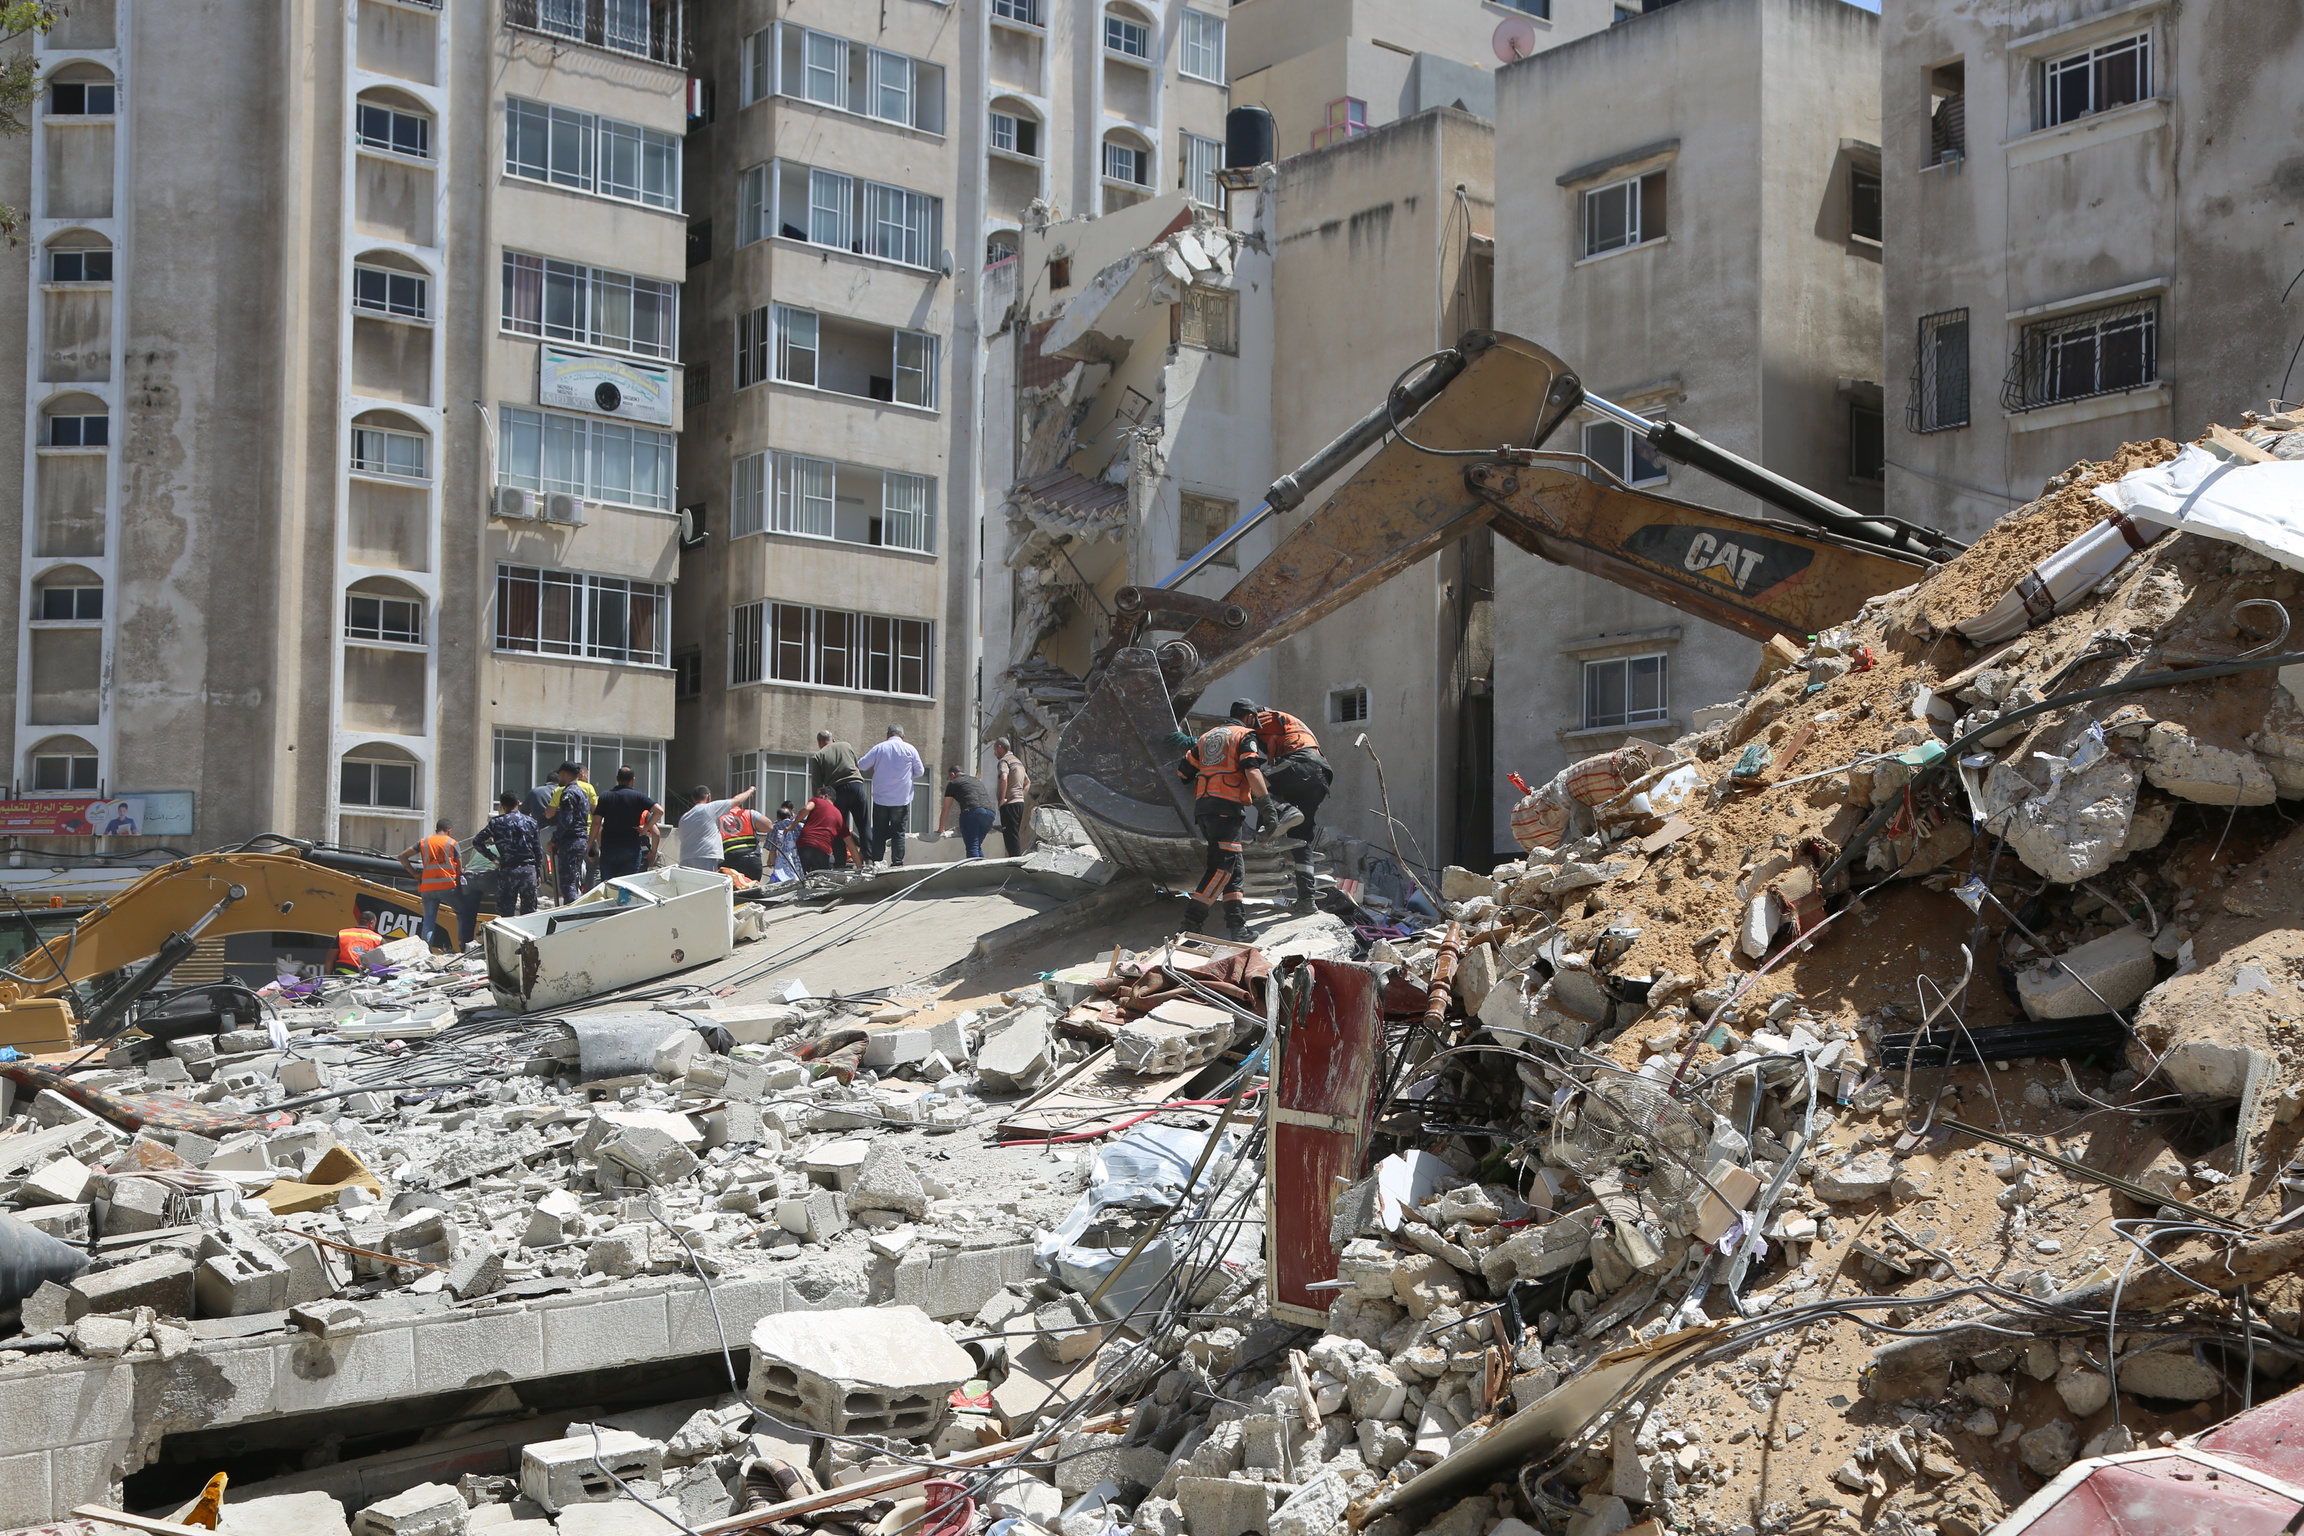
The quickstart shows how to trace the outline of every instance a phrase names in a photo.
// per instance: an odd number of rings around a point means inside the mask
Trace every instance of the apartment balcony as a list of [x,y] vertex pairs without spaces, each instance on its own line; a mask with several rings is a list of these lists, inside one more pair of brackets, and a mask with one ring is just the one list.
[[691,62],[685,0],[505,0],[504,13],[506,25],[684,69]]

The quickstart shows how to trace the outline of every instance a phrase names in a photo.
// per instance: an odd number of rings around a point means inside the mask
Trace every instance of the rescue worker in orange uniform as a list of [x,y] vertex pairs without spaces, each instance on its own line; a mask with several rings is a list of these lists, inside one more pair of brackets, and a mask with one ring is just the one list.
[[1192,743],[1176,772],[1179,778],[1194,785],[1195,819],[1207,843],[1204,879],[1187,902],[1185,929],[1207,933],[1211,909],[1221,901],[1231,937],[1240,941],[1248,935],[1244,906],[1245,867],[1241,837],[1247,811],[1252,804],[1258,813],[1259,837],[1271,834],[1277,813],[1261,770],[1265,760],[1255,734],[1244,726],[1230,721],[1211,728]]
[[[433,949],[451,949],[458,946],[438,925],[438,911],[443,902],[454,898],[462,880],[462,865],[451,821],[444,817],[437,822],[435,833],[422,838],[417,844],[400,852],[399,863],[416,881],[421,907],[420,934]],[[421,858],[421,870],[411,861]]]
[[761,837],[763,832],[773,833],[774,823],[745,806],[733,806],[717,818],[723,846],[722,864],[757,883],[763,880]]
[[371,929],[355,926],[339,930],[335,961],[336,971],[357,974],[363,969],[361,957],[383,944],[382,936]]
[[1255,733],[1266,760],[1265,778],[1274,801],[1299,810],[1302,819],[1286,830],[1296,845],[1291,856],[1296,899],[1292,910],[1299,916],[1313,913],[1316,887],[1313,854],[1316,837],[1315,815],[1329,793],[1334,773],[1322,754],[1316,737],[1302,719],[1278,710],[1261,707],[1249,700],[1233,700],[1229,716]]

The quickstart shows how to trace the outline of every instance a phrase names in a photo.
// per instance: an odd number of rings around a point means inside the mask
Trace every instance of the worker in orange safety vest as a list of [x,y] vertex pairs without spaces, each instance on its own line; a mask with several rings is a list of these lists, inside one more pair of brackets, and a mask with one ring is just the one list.
[[335,961],[336,969],[343,972],[357,973],[363,970],[362,957],[368,952],[381,946],[384,941],[378,932],[364,927],[355,926],[339,929]]
[[463,872],[456,839],[450,819],[442,818],[436,824],[435,832],[399,854],[399,861],[408,874],[416,879],[421,908],[419,933],[433,949],[455,949],[458,942],[439,927],[438,914],[442,903],[454,897],[460,886]]
[[1265,777],[1274,801],[1297,810],[1302,818],[1285,830],[1295,846],[1292,852],[1292,871],[1296,892],[1295,915],[1310,915],[1315,909],[1316,881],[1312,854],[1316,840],[1315,817],[1332,784],[1333,770],[1322,755],[1317,737],[1299,717],[1243,699],[1230,704],[1229,716],[1256,734],[1267,762]]
[[718,817],[718,825],[722,842],[721,865],[758,884],[763,876],[761,833],[774,831],[774,823],[746,806],[732,806]]
[[1268,836],[1276,824],[1276,810],[1261,770],[1265,759],[1254,731],[1231,720],[1207,730],[1195,740],[1183,737],[1190,747],[1177,769],[1178,777],[1194,786],[1195,820],[1207,844],[1203,881],[1187,901],[1185,929],[1205,933],[1213,906],[1222,903],[1230,937],[1243,941],[1248,933],[1244,907],[1245,866],[1241,833],[1251,804],[1258,814],[1258,836]]

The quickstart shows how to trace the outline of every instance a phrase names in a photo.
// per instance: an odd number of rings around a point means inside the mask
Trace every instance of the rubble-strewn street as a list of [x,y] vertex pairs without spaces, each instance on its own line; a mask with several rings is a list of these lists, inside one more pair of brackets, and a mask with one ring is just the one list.
[[552,1013],[513,1013],[480,956],[388,943],[360,976],[280,977],[245,1021],[0,1067],[1,1275],[15,1298],[0,1360],[8,1477],[110,1491],[72,1530],[148,1529],[226,1471],[220,1531],[407,1534],[738,1530],[1078,1536],[1611,1536],[1641,1526],[1734,1536],[1839,1530],[1981,1536],[2078,1462],[2189,1439],[2291,1385],[2304,1352],[2297,1229],[2304,909],[2304,718],[2287,624],[2304,576],[2211,523],[2190,486],[2213,476],[2238,505],[2304,455],[2304,424],[2270,417],[2186,450],[2155,441],[2073,469],[1964,555],[1792,653],[1669,747],[1630,744],[1574,764],[1521,807],[1522,861],[1440,875],[1438,923],[1387,928],[1334,891],[1314,917],[1259,916],[1251,946],[1173,935],[1174,904],[1077,849],[946,870],[818,877],[742,903],[731,956]]

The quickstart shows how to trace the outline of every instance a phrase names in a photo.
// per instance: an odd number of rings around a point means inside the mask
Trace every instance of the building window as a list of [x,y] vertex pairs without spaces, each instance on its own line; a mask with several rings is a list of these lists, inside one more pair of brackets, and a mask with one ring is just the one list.
[[1204,138],[1185,132],[1182,136],[1182,187],[1194,200],[1219,209],[1224,206],[1224,192],[1217,174],[1223,165],[1224,147],[1221,141]]
[[711,393],[711,366],[709,361],[696,361],[684,365],[683,393],[684,405],[691,409],[702,406],[709,400]]
[[1849,477],[1853,480],[1870,484],[1884,483],[1884,416],[1879,404],[1852,400],[1849,405]]
[[2042,64],[2043,126],[2051,127],[2143,100],[2152,95],[2150,36],[2144,33]]
[[366,266],[355,266],[353,301],[355,308],[407,318],[424,319],[428,317],[426,278],[417,274]]
[[1238,355],[1239,295],[1235,291],[1195,284],[1174,307],[1174,341],[1227,355]]
[[355,592],[347,595],[345,635],[350,639],[382,641],[410,645],[422,645],[421,605],[418,601],[390,598]]
[[[1237,501],[1185,492],[1179,497],[1179,539],[1178,558],[1187,560],[1197,555],[1229,528],[1237,517]],[[1236,543],[1213,559],[1209,564],[1233,568],[1238,566],[1238,547]]]
[[2014,411],[2134,389],[2157,382],[2157,330],[2159,303],[2154,298],[2025,325],[2004,390],[2004,407]]
[[740,606],[732,610],[730,684],[780,682],[875,693],[929,697],[934,624],[929,622],[763,601]]
[[1102,173],[1105,179],[1140,186],[1149,185],[1148,156],[1141,149],[1108,139],[1103,145]]
[[416,809],[416,764],[405,762],[345,758],[340,763],[339,804],[346,806],[401,809]]
[[1044,28],[1045,24],[1041,8],[1042,0],[992,0],[992,16],[997,20],[1007,21],[1035,28]]
[[32,757],[32,789],[36,792],[53,793],[96,792],[99,787],[99,758],[94,755],[39,754]]
[[1583,256],[1588,257],[1660,239],[1665,235],[1665,172],[1658,171],[1586,191],[1583,195]]
[[774,204],[770,165],[762,164],[746,169],[739,180],[739,245],[746,245],[770,238],[775,231],[772,216]]
[[49,88],[48,114],[52,116],[110,116],[115,114],[116,88],[113,83],[78,82],[57,82]]
[[669,607],[667,588],[655,583],[499,564],[497,571],[497,650],[586,658],[649,666],[666,666]]
[[1919,319],[1915,364],[1906,424],[1913,432],[1926,433],[1964,427],[1969,424],[1969,310],[1962,308],[1924,315]]
[[54,447],[101,447],[109,445],[109,418],[104,414],[85,415],[56,415],[48,418],[47,445]]
[[504,405],[500,411],[498,485],[520,487],[540,494],[563,493],[591,501],[670,512],[675,490],[675,438],[672,434],[612,421]]
[[1040,156],[1037,120],[1026,116],[993,111],[990,115],[990,144],[993,149],[1036,161]]
[[940,252],[942,199],[924,193],[787,161],[759,168],[758,188],[746,187],[748,228],[787,238],[929,270],[936,268]]
[[818,381],[819,333],[818,316],[813,312],[786,305],[774,305],[773,312],[775,333],[775,376],[779,381],[814,387]]
[[756,35],[750,64],[753,100],[769,93],[768,80],[780,79],[780,92],[825,106],[936,134],[944,132],[944,71],[940,66],[810,29],[779,23],[772,42],[766,32]]
[[1149,61],[1151,57],[1150,30],[1146,24],[1117,13],[1107,13],[1104,19],[1104,46],[1109,52],[1140,61]]
[[1367,131],[1367,106],[1364,100],[1346,97],[1328,103],[1326,123],[1311,134],[1311,147],[1316,150]]
[[550,781],[557,765],[565,760],[586,764],[595,787],[611,783],[616,767],[631,767],[635,773],[635,787],[656,798],[663,795],[665,743],[660,740],[497,726],[493,733],[493,765],[496,792],[519,794]]
[[1849,188],[1849,215],[1851,234],[1877,242],[1883,240],[1882,197],[1881,175],[1878,167],[1851,166]]
[[[661,0],[505,0],[505,19],[507,24],[626,54],[675,65],[686,63],[687,45],[684,8]],[[438,9],[441,0],[416,0],[420,3]]]
[[726,793],[732,796],[748,788],[758,791],[752,806],[764,814],[771,814],[786,802],[800,809],[808,804],[809,772],[805,754],[756,751],[729,754]]
[[1180,70],[1186,76],[1220,84],[1225,83],[1225,18],[1187,8],[1182,14]]
[[1328,697],[1328,718],[1333,723],[1346,724],[1364,722],[1370,718],[1369,690],[1363,685],[1329,691]]
[[365,102],[356,103],[356,140],[362,146],[425,159],[430,159],[430,119],[422,115]]
[[783,452],[763,452],[738,457],[732,468],[731,537],[770,532],[927,553],[935,552],[935,481],[929,477]]
[[674,674],[674,691],[676,700],[700,699],[703,689],[703,663],[700,649],[688,649],[674,653],[671,664]]
[[674,356],[678,285],[507,250],[503,258],[502,328],[516,334],[563,340],[658,358]]
[[48,586],[40,589],[39,620],[46,622],[80,622],[101,620],[103,616],[103,589],[99,586],[86,587]]
[[1583,728],[1590,729],[1659,723],[1667,719],[1667,658],[1661,654],[1585,662]]
[[[739,389],[766,377],[780,382],[929,409],[937,408],[939,387],[938,338],[925,333],[860,325],[836,319],[829,324],[815,312],[779,303],[740,315],[737,329]],[[884,365],[886,374],[871,371]]]
[[1494,3],[1541,18],[1549,19],[1551,14],[1551,0],[1494,0]]
[[1965,113],[1964,62],[1957,60],[1930,71],[1930,148],[1927,167],[1958,162],[1965,157]]
[[606,197],[674,211],[680,207],[681,140],[641,126],[548,104],[512,98],[507,102],[505,174],[544,182]]
[[351,469],[355,472],[415,480],[428,480],[428,441],[419,434],[356,426],[351,431]]
[[49,281],[57,283],[103,283],[113,281],[113,252],[108,249],[57,249],[50,252]]
[[1668,476],[1666,465],[1644,438],[1617,421],[1587,423],[1583,430],[1583,452],[1625,485],[1640,486],[1666,483]]

